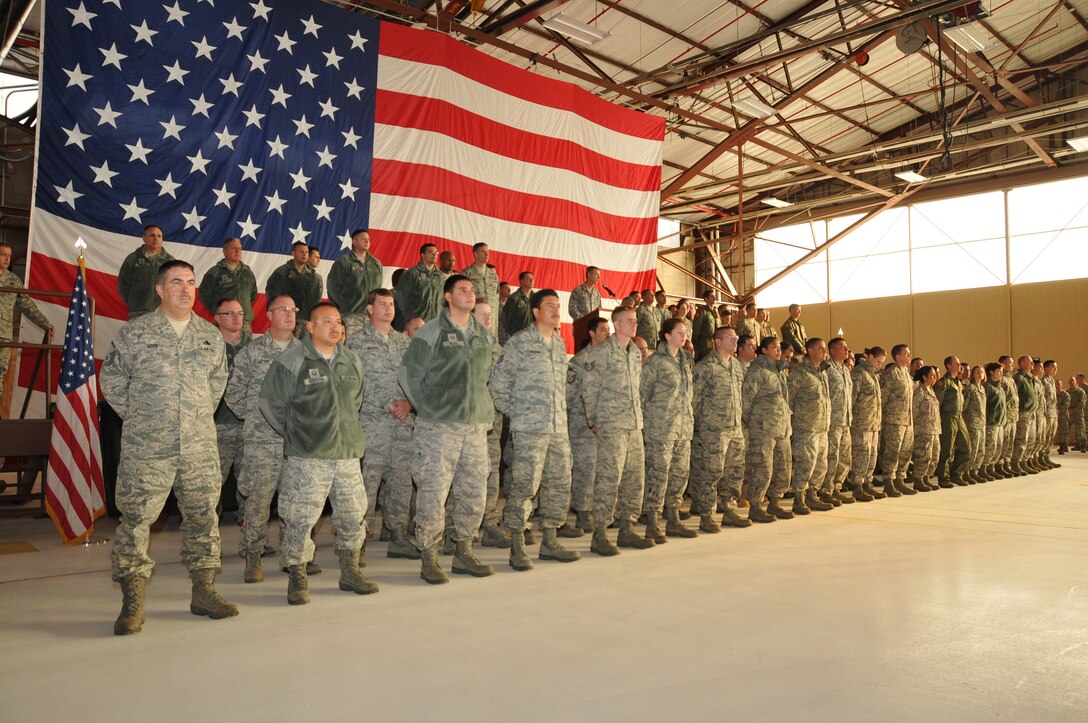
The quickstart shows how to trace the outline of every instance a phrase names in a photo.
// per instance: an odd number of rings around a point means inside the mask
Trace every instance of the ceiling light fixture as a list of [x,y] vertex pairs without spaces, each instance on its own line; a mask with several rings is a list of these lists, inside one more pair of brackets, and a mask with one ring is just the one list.
[[894,175],[898,178],[909,183],[921,183],[929,180],[929,178],[916,172],[907,170],[895,173]]
[[959,48],[967,52],[981,52],[986,50],[994,44],[994,39],[977,21],[954,26],[943,31],[944,36]]
[[770,197],[761,198],[761,203],[776,208],[786,208],[792,206],[792,203],[772,196]]
[[774,115],[778,112],[771,106],[754,98],[749,97],[726,102],[734,109],[751,117],[762,119]]
[[1088,151],[1088,137],[1077,137],[1066,139],[1066,143],[1075,150],[1079,152],[1084,152]]
[[544,22],[543,26],[560,34],[587,45],[592,45],[611,36],[611,33],[603,32],[592,26],[570,18],[561,13],[550,18]]

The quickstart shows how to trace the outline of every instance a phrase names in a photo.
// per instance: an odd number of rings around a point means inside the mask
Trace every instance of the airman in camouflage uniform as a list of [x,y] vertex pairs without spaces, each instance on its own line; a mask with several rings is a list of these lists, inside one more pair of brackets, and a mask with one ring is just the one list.
[[[237,417],[226,403],[225,399],[220,401],[215,413],[216,432],[221,474],[221,486],[225,484],[233,468],[236,478],[241,476],[244,455],[243,426],[241,418]],[[248,328],[244,326],[244,311],[239,301],[235,299],[223,299],[217,307],[213,305],[213,322],[220,331],[225,345],[228,367],[228,378],[232,371],[237,353],[250,342],[252,336]]]
[[158,273],[163,264],[174,259],[162,246],[163,234],[161,227],[147,224],[144,228],[143,245],[127,256],[123,262],[117,276],[118,291],[128,310],[128,319],[131,320],[154,310],[160,306],[160,298],[156,292]]
[[642,303],[636,308],[637,328],[637,335],[645,340],[650,350],[656,349],[660,330],[663,319],[654,306],[654,294],[649,288],[642,291]]
[[[0,341],[9,342],[13,341],[14,307],[18,307],[24,317],[29,319],[41,329],[53,333],[53,327],[31,298],[22,293],[0,293]],[[24,288],[21,279],[10,270],[12,255],[12,248],[6,244],[0,243],[0,287],[15,288]],[[3,394],[5,379],[12,350],[8,347],[0,347],[0,398]]]
[[1061,466],[1050,459],[1050,449],[1056,437],[1057,427],[1056,385],[1057,363],[1053,360],[1047,360],[1043,365],[1043,374],[1039,379],[1043,387],[1044,412],[1042,433],[1037,445],[1037,453],[1038,461],[1046,468],[1053,469]]
[[770,312],[766,309],[757,309],[757,320],[760,325],[760,341],[766,337],[773,337],[777,339],[781,342],[781,337],[779,332],[770,321]]
[[643,423],[640,400],[640,385],[642,366],[641,351],[631,342],[637,330],[637,320],[633,309],[618,306],[610,315],[616,333],[591,350],[584,365],[581,394],[588,424],[597,435],[598,447],[596,478],[594,488],[594,529],[591,551],[604,556],[616,555],[619,551],[607,537],[607,529],[617,515],[621,526],[618,541],[620,546],[639,548],[652,547],[654,542],[636,534],[633,527],[642,506],[644,487],[644,450],[642,436]]
[[447,583],[448,577],[438,562],[438,546],[444,533],[446,500],[451,495],[455,549],[452,571],[480,577],[493,574],[492,566],[481,563],[473,552],[473,541],[483,519],[487,495],[488,448],[486,435],[494,420],[495,406],[487,386],[495,340],[471,314],[476,302],[475,287],[467,277],[457,274],[446,280],[443,295],[448,308],[414,334],[398,371],[398,380],[417,414],[413,443],[413,470],[417,493],[412,539],[422,557],[421,578],[430,584]]
[[115,635],[139,632],[143,623],[143,588],[155,565],[148,553],[150,525],[157,519],[172,488],[182,515],[182,558],[194,582],[190,612],[215,618],[235,616],[239,610],[216,593],[213,580],[220,567],[220,543],[216,506],[221,488],[213,414],[227,383],[226,353],[220,333],[211,325],[191,312],[198,291],[191,264],[172,261],[161,265],[155,290],[162,300],[159,308],[121,327],[103,364],[99,380],[105,399],[124,421],[116,499],[121,515],[111,555],[113,580],[121,584],[124,602],[114,628]]
[[852,486],[854,499],[861,502],[881,499],[886,495],[873,487],[872,482],[878,454],[882,404],[881,390],[877,368],[882,366],[886,355],[881,347],[865,349],[865,357],[857,362],[851,373],[853,387],[852,404],[851,447],[852,457]]
[[881,413],[882,427],[881,443],[882,447],[881,465],[884,481],[884,493],[891,497],[916,494],[914,490],[906,485],[907,468],[910,461],[913,444],[913,394],[914,384],[908,371],[911,355],[909,347],[900,343],[891,349],[895,365],[881,373],[880,380],[882,407]]
[[398,383],[398,370],[409,343],[408,338],[390,327],[396,312],[394,298],[390,290],[380,287],[369,292],[365,312],[366,324],[348,336],[347,347],[359,356],[368,377],[358,417],[366,438],[366,452],[362,462],[362,475],[367,497],[366,521],[368,530],[374,525],[376,504],[380,494],[384,525],[391,535],[387,557],[419,559],[418,553],[408,542],[409,512],[413,488],[410,468],[406,462],[411,459],[414,418],[411,407]]
[[251,268],[242,261],[242,242],[236,238],[228,238],[223,245],[224,257],[207,271],[200,282],[199,295],[202,304],[209,313],[214,313],[218,302],[223,299],[233,298],[241,304],[244,315],[244,326],[248,333],[251,329],[251,324],[254,317],[253,306],[257,296],[257,283]]
[[[596,434],[589,427],[581,394],[584,380],[584,369],[591,349],[608,339],[610,335],[609,321],[603,317],[589,321],[589,343],[575,354],[568,363],[567,386],[568,433],[572,452],[572,460],[576,462],[578,471],[572,480],[572,506],[576,514],[575,528],[580,532],[593,532],[592,517],[598,447]],[[562,532],[566,536],[580,536],[571,530]]]
[[1027,473],[1020,470],[1015,462],[1013,451],[1019,417],[1019,396],[1014,378],[1015,365],[1012,357],[1007,355],[998,358],[1003,367],[1001,382],[1005,390],[1006,412],[1006,424],[1003,436],[1002,462],[1009,476],[1022,476]]
[[1055,406],[1057,415],[1056,424],[1056,433],[1055,442],[1058,446],[1058,451],[1059,455],[1063,455],[1068,451],[1069,429],[1069,412],[1070,396],[1068,391],[1064,389],[1061,380],[1055,380],[1056,395],[1055,396]]
[[[659,544],[666,541],[666,536],[695,537],[698,533],[685,527],[679,519],[679,510],[688,481],[694,420],[692,402],[692,357],[682,348],[687,341],[686,326],[675,321],[668,321],[663,324],[659,346],[644,364],[640,384],[641,413],[644,420],[645,496],[642,510],[647,520],[646,536]],[[668,515],[663,531],[659,523],[663,510]]]
[[946,488],[955,485],[963,486],[973,483],[966,477],[970,458],[970,444],[967,427],[962,416],[963,394],[959,378],[961,367],[958,357],[950,356],[945,359],[946,374],[932,388],[940,406],[940,452],[936,468],[939,486]]
[[977,482],[991,481],[983,472],[982,468],[986,455],[986,391],[982,383],[982,374],[975,378],[975,371],[977,367],[972,370],[972,375],[969,383],[963,385],[964,404],[963,409],[963,418],[968,430],[971,452],[968,468],[969,479],[973,479]]
[[496,270],[488,265],[489,249],[487,243],[479,242],[473,245],[474,263],[464,268],[461,273],[472,281],[478,299],[482,298],[487,302],[494,320],[497,320],[501,307],[499,297],[499,280]]
[[[244,451],[238,485],[242,506],[240,517],[244,520],[239,543],[239,553],[245,560],[244,581],[254,583],[264,581],[260,562],[266,543],[271,501],[278,488],[283,466],[283,438],[268,422],[260,411],[259,398],[261,386],[272,362],[283,352],[299,343],[293,335],[296,313],[292,297],[282,295],[268,300],[269,331],[255,339],[237,354],[224,397],[225,404],[243,423],[242,435]],[[284,529],[281,525],[281,548]]]
[[350,238],[351,244],[334,262],[328,276],[328,299],[340,307],[348,338],[367,324],[367,306],[370,292],[383,286],[383,267],[379,260],[369,252],[371,240],[367,229],[358,229],[353,231]]
[[588,266],[585,273],[585,282],[572,290],[568,302],[568,312],[572,320],[577,320],[601,306],[601,300],[600,293],[596,287],[600,279],[600,272],[597,266]]
[[532,316],[530,300],[534,278],[531,272],[525,271],[519,275],[520,286],[511,293],[504,305],[500,317],[500,323],[508,339],[514,334],[532,324]]
[[762,341],[762,327],[756,318],[757,312],[757,308],[754,303],[750,302],[744,306],[743,314],[737,323],[735,328],[739,336],[749,335],[759,343]]
[[334,544],[340,563],[339,589],[365,595],[378,592],[378,586],[366,578],[361,569],[362,546],[365,539],[367,498],[358,462],[365,452],[365,436],[358,420],[364,392],[364,371],[358,355],[342,345],[343,327],[338,309],[330,302],[321,302],[312,309],[306,327],[307,337],[272,361],[261,387],[259,406],[266,419],[283,438],[283,454],[286,459],[280,484],[279,511],[284,528],[283,559],[289,574],[287,597],[290,605],[309,603],[306,561],[313,558],[312,529],[320,517],[327,497],[332,505],[332,520],[337,533]]
[[[715,351],[696,364],[693,371],[693,400],[694,434],[692,445],[690,488],[694,506],[701,515],[700,531],[712,533],[719,532],[722,525],[746,527],[751,525],[751,520],[740,517],[737,510],[743,479],[746,446],[742,422],[742,393],[745,371],[740,361],[733,356],[737,347],[737,335],[732,327],[721,327],[715,331]],[[723,516],[720,524],[712,517],[717,504],[723,508]]]
[[283,295],[289,296],[294,299],[299,311],[296,315],[295,336],[300,337],[303,331],[310,310],[321,299],[320,278],[307,263],[309,247],[303,242],[295,242],[292,246],[292,258],[274,270],[267,280],[265,294],[267,299]]
[[570,503],[571,473],[571,452],[567,433],[566,378],[567,361],[565,343],[557,331],[562,318],[558,293],[545,288],[534,293],[530,301],[534,320],[533,325],[513,335],[507,342],[491,375],[489,387],[497,409],[509,417],[513,458],[503,523],[511,535],[512,544],[509,563],[514,570],[530,570],[533,566],[525,550],[524,531],[531,511],[533,498],[538,495],[538,513],[543,533],[539,556],[541,560],[576,561],[581,555],[564,547],[558,542],[557,531],[565,523]]
[[[788,519],[793,517],[793,513],[780,507],[780,498],[788,487],[791,478],[792,456],[790,444],[791,429],[789,395],[786,373],[778,368],[777,363],[781,354],[780,341],[769,338],[761,348],[762,353],[750,363],[742,388],[742,420],[747,431],[747,445],[745,467],[745,477],[749,490],[749,519],[759,522],[772,522],[775,518]],[[766,494],[768,501],[767,514],[762,511],[762,500]]]
[[[928,482],[937,469],[940,452],[939,438],[943,427],[941,409],[941,405],[932,386],[936,380],[937,372],[933,366],[923,367],[920,371],[925,373],[915,385],[912,401],[914,430],[911,480],[916,491],[932,491],[937,489]],[[959,394],[958,387],[947,389],[949,394]]]
[[695,350],[695,358],[697,362],[709,354],[714,352],[714,335],[719,325],[719,320],[714,291],[709,290],[702,295],[706,306],[698,310],[693,325],[691,341]]
[[794,494],[793,512],[800,515],[809,514],[810,510],[827,511],[833,506],[816,496],[826,476],[828,433],[830,422],[830,394],[827,376],[821,369],[827,355],[827,346],[821,338],[810,338],[806,344],[806,357],[788,376],[789,400],[792,432],[791,445],[793,468],[791,487]]
[[821,500],[839,506],[845,502],[852,503],[854,499],[841,495],[840,486],[850,472],[851,458],[851,433],[853,394],[853,383],[850,370],[844,363],[850,352],[844,339],[836,338],[829,343],[829,360],[825,362],[824,373],[827,378],[830,403],[827,468],[820,495]]
[[[499,507],[501,480],[500,470],[505,424],[505,416],[495,409],[493,426],[487,432],[488,451],[490,466],[487,482],[487,496],[483,524],[482,545],[490,547],[507,548],[511,546],[511,535],[501,526],[501,513]],[[483,297],[477,296],[473,315],[489,333],[493,333],[494,325],[494,317],[491,306]],[[451,546],[453,535],[453,518],[447,509],[446,522],[446,540]],[[492,346],[491,367],[493,372],[501,351],[501,346],[495,342]],[[508,452],[508,469],[510,455]]]
[[997,363],[989,363],[986,367],[987,380],[984,385],[986,393],[986,452],[984,473],[995,480],[1009,477],[1009,471],[1001,465],[1001,456],[1003,452],[1006,426],[1006,388],[1001,382],[1003,375],[1003,366]]
[[1013,375],[1018,396],[1019,412],[1015,435],[1013,455],[1014,463],[1018,471],[1029,474],[1039,473],[1039,469],[1030,464],[1029,451],[1033,448],[1035,440],[1035,421],[1039,406],[1038,392],[1031,371],[1032,361],[1030,356],[1022,355],[1018,360],[1019,369]]
[[1069,407],[1069,422],[1071,430],[1070,435],[1075,451],[1084,451],[1086,442],[1084,411],[1088,404],[1088,393],[1080,384],[1078,379],[1070,376],[1068,393],[1070,398]]
[[420,247],[420,262],[406,271],[396,284],[395,301],[397,308],[397,316],[393,327],[402,332],[405,321],[413,317],[418,317],[428,322],[438,317],[443,309],[444,282],[448,279],[437,266],[438,249],[434,244],[425,244]]

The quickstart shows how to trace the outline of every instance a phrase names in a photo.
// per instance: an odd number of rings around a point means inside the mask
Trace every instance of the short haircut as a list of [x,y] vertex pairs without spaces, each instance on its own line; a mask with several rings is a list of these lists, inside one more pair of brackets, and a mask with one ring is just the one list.
[[773,336],[767,336],[762,339],[759,344],[760,351],[766,351],[773,343],[778,343],[778,339]]
[[315,246],[310,246],[308,251],[309,255],[313,255],[314,253],[318,253],[320,256],[320,249]]
[[194,267],[186,261],[178,259],[173,259],[166,262],[159,268],[156,280],[156,284],[162,284],[168,271],[178,268],[183,268],[195,273]]
[[393,293],[389,289],[382,287],[374,289],[367,294],[366,305],[373,305],[377,297],[382,297],[395,298]]
[[[745,334],[738,337],[738,348],[744,347],[749,340],[754,340],[754,338],[750,335]],[[772,336],[767,338],[773,338]]]
[[1043,364],[1044,368],[1050,368],[1056,366],[1056,361],[1052,359],[1047,359]]
[[235,241],[239,242],[241,245],[241,239],[234,237],[228,237],[223,243],[221,247],[226,248],[227,245]]
[[735,330],[731,327],[726,326],[722,326],[717,329],[714,334],[714,340],[726,338],[729,332],[733,332],[735,335]]
[[307,316],[308,320],[313,317],[314,313],[324,308],[330,308],[339,312],[340,310],[339,305],[331,301],[324,300],[318,302],[310,307]]
[[831,350],[838,347],[840,345],[845,345],[846,343],[844,338],[840,337],[836,337],[828,342],[828,349]]
[[587,276],[594,271],[599,271],[599,268],[595,266],[588,266],[585,271],[586,275]]
[[633,308],[626,306],[616,306],[612,311],[610,317],[613,321],[621,314],[625,313],[629,313],[633,314],[635,313]]
[[719,315],[732,315],[732,309],[726,304],[721,304],[718,308]]
[[990,362],[985,365],[985,371],[988,379],[996,371],[1003,368],[1001,363],[995,362]]
[[679,326],[685,323],[683,319],[676,317],[668,319],[663,322],[659,332],[659,341],[664,342],[667,334],[671,333]]
[[533,272],[527,270],[520,272],[520,273],[518,277],[519,284],[524,280],[526,276],[531,276]]
[[756,304],[753,302],[749,302],[744,305],[744,308],[746,311],[751,310],[756,308]]
[[291,251],[293,255],[295,249],[301,246],[308,249],[309,247],[307,243],[303,241],[295,241],[291,246]]
[[916,362],[921,362],[924,360],[920,357],[913,357],[910,361],[911,364],[914,364]]
[[1024,361],[1026,359],[1030,361],[1032,360],[1032,356],[1024,354],[1026,355],[1021,355],[1017,360],[1018,365]]
[[148,224],[143,227],[143,232],[145,233],[149,230],[153,228],[157,229],[161,232],[163,232],[162,227],[156,224]]
[[292,308],[296,307],[296,302],[290,294],[282,293],[266,299],[267,303],[266,308],[269,310],[273,309],[278,301],[282,299],[289,299]]
[[557,292],[552,289],[541,289],[534,292],[530,297],[530,309],[539,309],[544,299],[549,297],[558,299],[559,297]]
[[716,297],[716,293],[713,289],[708,289],[708,290],[704,292],[701,298],[705,300],[709,297]]
[[956,357],[953,354],[944,358],[943,363],[946,369],[947,369]]
[[587,324],[587,332],[592,333],[596,333],[599,327],[603,324],[607,324],[608,320],[603,317],[596,317],[589,320]]
[[481,248],[488,247],[488,244],[484,242],[478,242],[473,245],[472,250],[474,254],[477,251]]
[[362,233],[369,233],[369,229],[365,228],[360,228],[352,231],[350,235],[352,239]]
[[647,288],[642,290],[641,294],[646,294],[648,293],[653,294],[653,293],[652,289]]
[[788,310],[790,312],[800,309],[800,305],[795,303],[789,305]]
[[1007,361],[1012,361],[1012,357],[1009,355],[1003,355],[998,358],[998,362],[1002,364],[1003,364]]
[[891,354],[893,359],[909,348],[908,344],[900,344],[896,344],[896,345],[892,347]]
[[499,288],[505,287],[503,286],[509,287],[509,282],[503,281],[501,281],[498,285]]
[[437,246],[432,243],[425,243],[420,246],[419,253],[421,256],[425,253],[428,248],[433,248],[437,251]]
[[443,294],[451,293],[457,283],[461,281],[467,281],[472,283],[468,277],[462,274],[452,274],[445,282],[443,288]]
[[237,297],[229,296],[218,299],[214,304],[213,311],[218,312],[219,308],[225,303],[232,302],[241,303]]
[[[806,351],[810,350],[816,347],[819,343],[823,343],[824,339],[817,337],[813,337],[806,340],[805,347]],[[773,337],[764,337],[767,338],[775,338]]]

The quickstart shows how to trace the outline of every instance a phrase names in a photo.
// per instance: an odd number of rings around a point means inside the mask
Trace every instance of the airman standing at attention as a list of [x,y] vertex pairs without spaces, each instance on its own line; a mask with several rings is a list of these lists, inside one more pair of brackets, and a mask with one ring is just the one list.
[[523,271],[519,276],[519,287],[511,293],[504,305],[500,317],[500,324],[506,335],[507,340],[516,333],[532,324],[533,317],[530,302],[534,280],[533,272]]
[[253,305],[257,297],[257,283],[251,268],[242,261],[242,244],[239,238],[228,238],[223,245],[223,258],[206,272],[199,285],[199,298],[207,311],[214,314],[216,305],[219,300],[229,298],[236,299],[242,307],[244,314],[244,326],[247,332],[251,332],[251,324],[254,316]]
[[308,247],[306,243],[299,241],[292,244],[292,258],[274,270],[266,282],[266,298],[272,298],[283,295],[289,296],[294,299],[299,310],[296,316],[295,336],[299,338],[304,330],[310,308],[321,300],[320,282],[317,275],[308,264]]
[[918,494],[906,482],[907,472],[913,448],[913,395],[914,385],[908,370],[911,360],[911,350],[907,344],[897,344],[892,349],[893,366],[883,372],[880,376],[882,407],[881,413],[882,427],[881,441],[882,445],[881,467],[884,481],[884,493],[890,497]]
[[[47,329],[51,338],[55,330],[33,300],[25,294],[8,292],[0,294],[0,341],[13,342],[14,307],[18,307],[23,315],[44,331]],[[10,270],[12,258],[12,247],[0,241],[0,287],[23,288],[22,280]],[[0,396],[3,395],[5,378],[11,354],[10,347],[0,347]]]
[[[460,272],[471,280],[476,291],[477,299],[482,298],[486,300],[493,319],[497,323],[501,309],[499,293],[499,281],[496,269],[488,263],[490,256],[490,249],[486,243],[478,242],[473,245],[473,254],[474,262]],[[494,334],[497,324],[493,324],[490,330]]]
[[793,513],[800,515],[810,514],[810,510],[825,511],[833,509],[833,505],[819,499],[818,492],[827,474],[827,450],[830,421],[830,394],[827,376],[821,369],[827,357],[827,346],[821,338],[810,338],[806,343],[806,355],[797,368],[789,374],[788,382],[792,432],[791,445],[793,468],[791,487],[794,494]]
[[986,393],[986,448],[985,473],[994,479],[1003,479],[1010,476],[1008,471],[1000,462],[1004,447],[1005,421],[1006,414],[1005,387],[1001,382],[1003,375],[1003,365],[992,361],[985,366],[987,380],[984,385]]
[[931,388],[939,402],[941,427],[940,438],[940,450],[936,470],[939,486],[947,488],[953,485],[964,486],[971,483],[967,477],[967,472],[970,459],[970,444],[967,427],[962,415],[963,395],[961,384],[959,380],[961,365],[957,356],[949,356],[944,361],[946,374]]
[[539,559],[569,562],[581,559],[578,552],[564,548],[558,540],[558,529],[565,523],[570,504],[571,480],[571,453],[567,429],[566,380],[567,361],[565,344],[557,330],[561,320],[561,306],[558,293],[549,288],[534,292],[530,300],[534,320],[531,326],[513,335],[503,347],[488,384],[497,409],[509,417],[513,458],[503,522],[511,538],[510,567],[520,571],[532,569],[533,565],[526,551],[524,534],[534,498],[538,496],[538,514],[543,534]]
[[695,351],[696,362],[714,351],[714,334],[718,327],[719,318],[716,306],[715,291],[707,290],[703,295],[705,306],[698,310],[693,326],[692,344]]
[[1019,394],[1014,379],[1015,363],[1011,356],[1005,355],[1000,357],[998,361],[1002,364],[1003,372],[1000,380],[1005,390],[1006,414],[1006,425],[1003,436],[1002,460],[1009,476],[1024,476],[1026,472],[1019,469],[1014,453],[1014,446],[1020,412]]
[[757,308],[755,302],[749,302],[743,306],[743,314],[737,323],[736,328],[739,337],[746,335],[750,336],[759,343],[762,341],[762,328],[757,319]]
[[1018,395],[1019,411],[1014,443],[1013,459],[1017,470],[1027,474],[1036,474],[1041,470],[1034,466],[1029,458],[1029,451],[1033,448],[1035,439],[1035,420],[1039,407],[1039,396],[1031,372],[1033,361],[1029,355],[1021,355],[1017,361],[1019,367],[1014,376],[1015,387]]
[[[221,487],[228,480],[231,470],[234,468],[236,479],[241,476],[244,448],[242,419],[236,416],[226,403],[224,398],[217,407],[215,414],[216,432],[221,474]],[[224,298],[213,304],[213,323],[219,329],[225,345],[228,367],[228,378],[233,373],[234,361],[238,352],[251,341],[252,334],[245,323],[243,307],[236,298]]]
[[964,421],[967,426],[971,450],[971,455],[968,467],[968,478],[978,483],[992,481],[984,473],[982,468],[986,454],[986,391],[983,385],[985,373],[982,367],[976,365],[970,369],[968,383],[963,386],[964,401],[963,412]]
[[851,466],[851,433],[853,397],[853,383],[850,370],[845,363],[851,353],[844,338],[836,337],[829,342],[828,351],[830,358],[824,365],[824,373],[827,378],[830,403],[830,418],[828,436],[827,472],[821,488],[820,499],[836,506],[855,501],[850,497],[844,496],[840,488],[849,474]]
[[1063,382],[1059,379],[1054,380],[1056,392],[1055,399],[1057,416],[1056,425],[1056,432],[1055,443],[1058,447],[1058,455],[1064,455],[1068,450],[1069,428],[1069,412],[1070,396],[1068,391],[1064,387]]
[[[777,363],[781,353],[780,341],[769,337],[760,344],[761,353],[751,362],[742,387],[742,419],[747,432],[747,449],[745,465],[745,480],[749,488],[750,520],[761,522],[774,521],[770,516],[780,519],[791,519],[794,515],[780,506],[781,495],[788,489],[792,473],[792,455],[790,446],[791,424],[787,374],[779,369]],[[762,501],[765,495],[768,501],[767,514],[762,514]]]
[[856,364],[851,373],[853,388],[852,403],[851,448],[852,458],[851,463],[853,496],[856,501],[865,502],[885,498],[884,493],[875,489],[872,485],[879,447],[882,403],[878,370],[883,366],[886,355],[882,346],[865,349],[863,357]]
[[656,348],[661,325],[663,320],[654,304],[655,300],[653,292],[649,289],[644,289],[642,293],[642,303],[636,308],[637,328],[637,335],[646,340],[651,351]]
[[770,321],[770,312],[766,309],[761,308],[757,310],[757,321],[759,322],[761,331],[760,336],[760,340],[765,337],[770,336],[781,340],[779,332]]
[[800,323],[799,318],[801,314],[801,306],[797,304],[791,304],[789,307],[789,318],[783,323],[781,328],[783,344],[788,344],[793,347],[794,353],[799,355],[803,353],[808,338],[805,329],[804,325]]
[[579,537],[584,533],[593,531],[592,515],[597,461],[597,436],[589,427],[581,394],[583,385],[585,364],[591,349],[606,341],[611,333],[607,318],[600,317],[590,320],[587,327],[589,336],[586,343],[568,362],[566,395],[568,418],[568,433],[574,462],[577,470],[572,479],[572,506],[576,515],[575,525],[564,525],[560,530],[560,534],[566,537]]
[[1043,364],[1043,374],[1040,380],[1043,385],[1043,390],[1045,406],[1043,433],[1038,443],[1038,457],[1043,466],[1052,469],[1062,466],[1050,460],[1051,447],[1054,442],[1057,431],[1057,413],[1056,398],[1057,393],[1056,382],[1058,367],[1056,360],[1048,359]]
[[600,291],[596,288],[601,276],[599,268],[595,266],[588,266],[585,272],[585,282],[572,290],[568,302],[568,312],[572,320],[577,320],[594,310],[600,308],[601,304]]
[[[937,461],[940,455],[940,445],[939,440],[943,426],[941,416],[941,405],[934,391],[934,385],[938,382],[936,366],[923,365],[914,375],[916,384],[913,390],[912,404],[914,437],[913,442],[911,481],[916,492],[934,491],[939,488],[930,482],[931,477],[937,469]],[[944,486],[951,486],[946,482]]]
[[643,423],[640,399],[642,353],[632,342],[638,326],[634,309],[618,306],[610,315],[616,333],[590,351],[583,366],[582,397],[588,425],[597,436],[598,453],[594,498],[594,528],[591,551],[603,556],[617,555],[620,551],[607,537],[607,529],[617,515],[620,521],[619,546],[643,549],[654,546],[654,542],[636,533],[633,528],[642,506],[644,487],[644,450],[642,436]]
[[1086,451],[1086,441],[1084,411],[1088,406],[1088,392],[1081,383],[1081,378],[1078,376],[1069,378],[1069,385],[1068,390],[1070,398],[1069,413],[1071,432],[1071,437],[1074,450],[1082,452]]
[[127,256],[123,262],[117,276],[118,291],[128,310],[128,319],[132,320],[157,309],[161,302],[156,290],[159,280],[158,273],[162,265],[175,259],[163,247],[163,232],[161,227],[153,224],[144,227],[143,236],[143,245]]
[[334,262],[327,281],[329,300],[340,307],[348,338],[367,323],[366,314],[370,292],[382,286],[383,268],[379,260],[370,253],[371,238],[368,229],[357,229],[351,232],[350,245]]

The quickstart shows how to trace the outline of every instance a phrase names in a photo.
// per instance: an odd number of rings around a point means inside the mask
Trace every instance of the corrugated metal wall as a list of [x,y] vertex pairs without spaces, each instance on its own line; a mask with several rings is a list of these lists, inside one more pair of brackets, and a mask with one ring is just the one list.
[[[939,367],[945,356],[952,354],[971,364],[983,364],[1005,354],[1025,354],[1058,360],[1061,376],[1088,371],[1088,328],[1083,319],[1084,310],[1088,308],[1088,279],[963,290],[803,306],[801,319],[809,335],[831,339],[841,327],[854,352],[875,344],[888,350],[897,343],[909,343],[914,354]],[[778,327],[789,316],[785,308],[771,309],[771,321]]]

